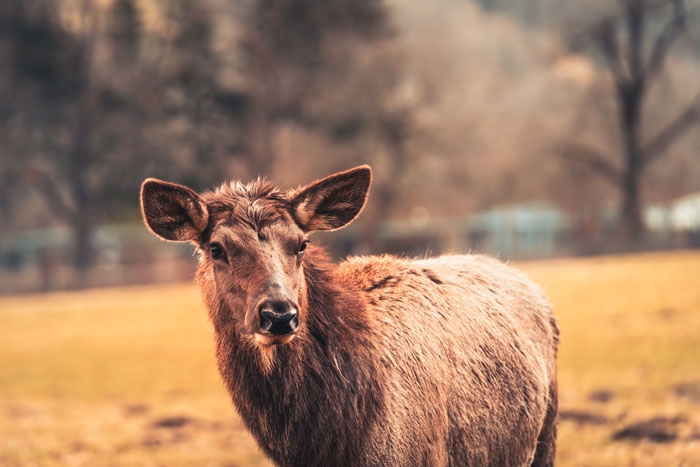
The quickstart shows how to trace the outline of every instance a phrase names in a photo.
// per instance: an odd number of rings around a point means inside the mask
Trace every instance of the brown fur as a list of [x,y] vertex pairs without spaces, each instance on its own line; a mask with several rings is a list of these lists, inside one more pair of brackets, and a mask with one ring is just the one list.
[[[147,180],[141,195],[145,222],[164,239],[182,241],[184,232],[200,247],[201,257],[197,278],[215,330],[218,368],[241,416],[265,453],[279,466],[377,466],[400,465],[501,466],[554,465],[557,406],[556,359],[558,333],[549,304],[540,289],[519,272],[493,259],[476,255],[410,260],[388,256],[351,258],[337,266],[328,261],[322,249],[310,245],[302,255],[293,253],[309,231],[336,229],[352,221],[364,206],[371,175],[366,166],[330,177],[297,190],[281,191],[262,180],[249,185],[233,183],[192,199],[192,193],[179,189],[181,208],[159,205],[172,197],[159,195],[161,181]],[[258,299],[272,295],[287,297],[299,307],[299,331],[284,344],[267,345],[254,338],[259,320],[252,311]],[[187,215],[202,215],[196,206],[207,204],[207,227],[201,231],[195,228],[203,218],[187,220]],[[227,255],[226,263],[213,258],[207,249],[214,242],[223,246]],[[171,225],[169,231],[161,226],[184,216],[186,225]],[[170,195],[173,191],[170,183],[162,187]]]

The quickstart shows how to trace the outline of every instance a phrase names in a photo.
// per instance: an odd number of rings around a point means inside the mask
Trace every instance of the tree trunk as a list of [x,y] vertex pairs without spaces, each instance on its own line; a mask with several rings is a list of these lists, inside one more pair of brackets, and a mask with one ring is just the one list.
[[622,204],[620,216],[620,231],[623,240],[635,243],[641,240],[644,232],[644,226],[642,222],[639,183],[640,176],[638,168],[633,170],[631,166],[624,176],[623,183]]
[[87,212],[76,219],[73,226],[74,242],[74,252],[73,256],[74,266],[77,276],[77,287],[83,288],[88,286],[87,280],[89,267],[93,264],[93,249],[91,239],[92,226],[88,218]]
[[69,176],[70,178],[75,206],[71,221],[74,236],[73,255],[73,263],[77,276],[77,286],[81,288],[87,286],[87,272],[92,263],[93,257],[93,249],[90,236],[93,226],[91,203],[86,174],[89,162],[89,138],[91,126],[89,112],[83,110],[78,118],[73,144]]
[[637,80],[619,90],[620,116],[625,156],[625,170],[621,181],[622,199],[619,217],[619,232],[623,241],[633,243],[639,242],[643,236],[644,228],[642,221],[640,195],[640,181],[643,167],[642,162],[643,157],[639,133],[639,126],[641,111],[641,106],[644,95],[644,85],[641,80]]

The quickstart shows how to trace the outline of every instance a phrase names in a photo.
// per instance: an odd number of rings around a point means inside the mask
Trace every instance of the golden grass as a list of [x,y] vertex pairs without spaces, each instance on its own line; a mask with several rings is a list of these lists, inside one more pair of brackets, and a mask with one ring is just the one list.
[[[697,251],[536,262],[520,265],[533,278],[544,286],[554,305],[561,329],[561,345],[559,359],[560,408],[566,412],[576,411],[607,418],[608,423],[598,425],[575,423],[564,419],[560,424],[559,465],[586,466],[700,466],[700,255]],[[681,418],[668,429],[679,436],[675,442],[655,443],[648,441],[611,441],[612,433],[626,426],[655,417]],[[595,394],[609,393],[609,402],[597,401]],[[688,387],[684,394],[678,394],[681,383]]]
[[[70,293],[0,298],[0,465],[213,465],[268,465],[233,410],[215,369],[212,333],[195,286],[189,284],[127,288]],[[554,304],[562,332],[560,359],[560,404],[565,416],[560,423],[559,466],[700,466],[700,252],[677,253],[533,262],[518,265],[545,287]],[[656,417],[668,417],[667,429],[678,437],[670,442],[612,440],[613,433],[627,425]],[[571,412],[607,420],[601,424],[571,421]]]
[[190,284],[103,290],[0,299],[0,459],[0,465],[268,465],[236,416],[216,372],[211,331],[196,288]]

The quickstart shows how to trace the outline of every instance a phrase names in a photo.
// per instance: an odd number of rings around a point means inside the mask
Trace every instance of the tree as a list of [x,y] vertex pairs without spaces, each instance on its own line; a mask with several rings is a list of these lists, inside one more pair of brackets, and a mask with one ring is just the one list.
[[340,70],[348,70],[356,58],[348,44],[362,44],[386,35],[388,27],[382,0],[332,0],[321,2],[310,0],[256,0],[249,3],[245,16],[245,29],[239,44],[243,73],[250,102],[248,117],[248,139],[246,148],[258,173],[270,173],[275,164],[274,144],[275,130],[284,122],[294,122],[307,128],[316,127],[322,118],[313,109],[313,103],[325,89],[320,83],[331,74],[340,82],[345,78]]
[[[88,42],[79,40],[61,27],[58,12],[52,3],[42,1],[24,2],[13,0],[9,9],[4,11],[11,24],[9,43],[11,66],[13,73],[14,92],[19,95],[12,103],[10,115],[22,130],[20,139],[26,139],[26,153],[18,156],[19,160],[11,167],[4,168],[14,182],[23,182],[32,186],[42,194],[56,216],[64,219],[75,229],[74,263],[77,269],[82,272],[89,264],[91,253],[89,238],[91,214],[85,169],[89,158],[88,145],[90,131],[93,123],[86,111],[90,101],[86,92],[90,86]],[[45,163],[36,163],[32,155],[38,153],[48,154]],[[59,187],[58,179],[69,180],[68,184]]]
[[[7,118],[13,122],[14,130],[3,133],[2,148],[8,155],[8,162],[2,167],[3,177],[18,189],[32,188],[42,196],[49,208],[44,227],[57,220],[68,225],[73,233],[72,257],[78,285],[85,285],[87,271],[96,256],[91,237],[95,226],[104,219],[107,206],[116,200],[114,193],[126,185],[124,167],[136,166],[137,158],[123,157],[122,145],[131,144],[140,127],[137,96],[128,96],[137,83],[123,81],[129,56],[133,66],[139,48],[138,11],[133,9],[119,21],[109,22],[113,49],[129,51],[113,55],[118,64],[103,61],[96,49],[106,36],[101,28],[102,11],[91,2],[83,2],[75,13],[79,19],[77,25],[68,27],[61,19],[61,12],[55,2],[40,0],[10,0],[11,7],[0,11],[11,26],[6,39],[10,55],[7,67],[13,71]],[[134,193],[138,185],[134,183],[131,188]]]
[[[676,43],[686,29],[689,16],[684,0],[618,0],[618,11],[599,20],[584,28],[583,32],[575,35],[572,45],[575,50],[583,50],[601,59],[613,81],[618,112],[619,132],[622,151],[620,163],[612,163],[613,158],[593,147],[580,143],[566,144],[562,153],[569,159],[585,164],[619,190],[622,199],[619,216],[619,232],[625,240],[639,241],[644,233],[641,200],[641,181],[648,167],[663,157],[671,145],[680,139],[700,118],[700,91],[678,115],[648,139],[642,132],[645,110],[645,102],[651,86],[656,83],[663,72],[672,46]],[[662,21],[662,27],[653,35],[654,21]]]

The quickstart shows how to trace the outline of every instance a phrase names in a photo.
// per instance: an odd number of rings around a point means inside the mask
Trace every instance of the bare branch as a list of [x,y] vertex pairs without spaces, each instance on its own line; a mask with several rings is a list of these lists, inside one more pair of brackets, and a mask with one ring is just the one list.
[[646,68],[646,76],[649,81],[659,74],[663,66],[671,46],[681,34],[685,28],[687,14],[684,0],[672,0],[673,6],[673,16],[664,27],[656,39],[654,43],[649,62]]
[[591,39],[603,56],[618,86],[627,80],[623,64],[615,28],[615,18],[607,18],[600,21],[591,32]]
[[684,111],[657,134],[643,149],[642,165],[647,165],[662,156],[668,148],[696,123],[700,121],[700,94],[698,94]]
[[639,1],[627,1],[626,6],[625,19],[627,27],[628,39],[628,43],[627,52],[629,68],[630,80],[636,82],[643,82],[645,74],[643,68],[643,53],[645,17],[644,5]]
[[567,159],[576,161],[585,165],[600,175],[609,182],[618,188],[622,183],[623,175],[621,170],[608,161],[605,156],[596,149],[581,143],[570,143],[563,146],[562,155]]
[[27,166],[20,169],[10,169],[3,171],[1,179],[4,181],[5,186],[12,184],[26,183],[35,188],[43,197],[52,211],[58,215],[70,220],[72,222],[78,214],[75,209],[72,203],[67,200],[54,179],[44,170],[35,166]]

